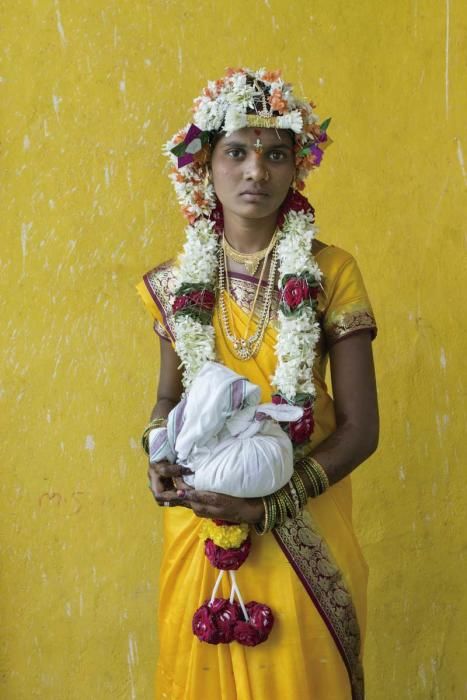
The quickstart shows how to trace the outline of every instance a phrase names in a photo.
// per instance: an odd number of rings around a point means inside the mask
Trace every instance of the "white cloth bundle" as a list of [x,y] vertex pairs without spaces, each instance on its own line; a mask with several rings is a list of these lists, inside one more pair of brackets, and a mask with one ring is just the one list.
[[260,404],[260,388],[223,365],[208,361],[197,374],[187,395],[169,414],[167,428],[154,429],[149,435],[150,461],[166,460],[190,468],[195,474],[184,477],[186,483],[198,490],[204,490],[242,497],[258,497],[267,495],[279,489],[289,481],[293,472],[293,457],[292,442],[276,421],[288,422],[298,420],[303,412],[301,408],[289,405]]

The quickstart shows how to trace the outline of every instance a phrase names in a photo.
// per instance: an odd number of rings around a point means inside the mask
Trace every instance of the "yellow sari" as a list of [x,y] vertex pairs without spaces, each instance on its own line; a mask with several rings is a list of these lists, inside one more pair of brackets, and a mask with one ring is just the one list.
[[[353,531],[351,479],[347,477],[316,499],[310,499],[302,515],[260,538],[253,531],[251,553],[237,574],[245,601],[255,600],[271,606],[276,622],[267,641],[253,649],[235,643],[214,646],[199,641],[192,633],[191,622],[194,611],[210,596],[217,574],[204,555],[199,533],[202,520],[185,508],[165,509],[158,617],[160,649],[156,678],[156,698],[171,700],[272,700],[279,698],[322,700],[363,699],[362,644],[366,619],[367,568]],[[351,333],[366,329],[376,334],[375,321],[360,273],[353,257],[335,246],[326,246],[315,256],[324,276],[323,289],[318,300],[318,313],[323,332],[313,373],[318,396],[314,407],[315,429],[307,451],[311,452],[336,428],[333,404],[324,382],[328,347]],[[261,387],[263,401],[269,401],[271,396],[270,378],[274,371],[278,294],[276,294],[272,317],[257,357],[245,362],[237,360],[231,353],[222,331],[216,309],[214,320],[217,356],[225,364]],[[138,286],[138,290],[154,321],[154,328],[162,337],[173,342],[174,330],[171,306],[175,289],[174,266],[170,261],[150,271]],[[230,274],[231,306],[237,333],[241,334],[246,325],[254,294],[256,281],[246,275]],[[228,582],[225,576],[218,596],[229,597]]]

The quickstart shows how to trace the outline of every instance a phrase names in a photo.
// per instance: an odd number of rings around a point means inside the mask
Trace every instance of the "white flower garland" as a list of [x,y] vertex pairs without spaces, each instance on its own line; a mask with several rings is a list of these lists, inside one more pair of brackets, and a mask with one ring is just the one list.
[[[280,309],[278,314],[279,326],[278,338],[275,348],[278,362],[272,382],[286,399],[293,402],[298,394],[309,394],[314,400],[316,393],[313,381],[313,365],[315,358],[315,349],[320,337],[320,327],[316,319],[316,314],[312,305],[303,305],[294,316],[287,316]],[[291,211],[286,216],[278,246],[280,290],[285,275],[299,275],[307,272],[317,282],[321,282],[322,274],[312,254],[312,242],[316,232],[312,215]]]

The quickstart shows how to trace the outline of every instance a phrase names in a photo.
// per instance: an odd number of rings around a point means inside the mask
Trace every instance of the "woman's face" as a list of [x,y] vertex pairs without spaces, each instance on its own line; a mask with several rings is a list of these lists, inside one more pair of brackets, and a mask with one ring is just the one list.
[[253,128],[243,128],[227,136],[223,136],[217,141],[212,154],[211,165],[214,188],[224,210],[224,215],[228,212],[243,218],[258,219],[269,216],[278,210],[285,198],[295,173],[295,158],[292,135],[287,131],[268,128],[259,129]]

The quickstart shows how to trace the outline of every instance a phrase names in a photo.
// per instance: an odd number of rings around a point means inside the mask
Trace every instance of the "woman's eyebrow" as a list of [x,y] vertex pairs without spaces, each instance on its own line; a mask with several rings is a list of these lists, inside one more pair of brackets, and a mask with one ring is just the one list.
[[[224,148],[255,148],[255,145],[237,141],[233,141],[231,142],[224,142]],[[285,143],[280,142],[272,144],[263,144],[263,148],[266,150],[277,149],[285,149],[291,151],[293,150],[291,146]]]

